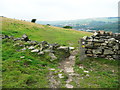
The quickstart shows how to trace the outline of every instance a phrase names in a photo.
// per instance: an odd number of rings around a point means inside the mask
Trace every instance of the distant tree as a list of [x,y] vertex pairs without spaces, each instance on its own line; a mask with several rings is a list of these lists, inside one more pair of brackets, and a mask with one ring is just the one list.
[[50,26],[50,24],[46,24],[49,26]]
[[36,19],[32,19],[31,22],[34,23],[36,22]]
[[62,28],[72,29],[72,27],[70,26],[65,26]]

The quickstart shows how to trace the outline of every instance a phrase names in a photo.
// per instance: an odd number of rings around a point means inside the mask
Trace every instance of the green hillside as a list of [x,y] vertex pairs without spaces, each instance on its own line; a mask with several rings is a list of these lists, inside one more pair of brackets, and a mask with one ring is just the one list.
[[20,37],[24,34],[27,34],[31,40],[41,41],[45,41],[44,40],[49,42],[52,43],[56,43],[54,42],[64,45],[68,45],[77,46],[78,44],[78,42],[79,38],[84,37],[82,36],[88,35],[88,36],[92,34],[88,32],[77,31],[70,29],[65,29],[57,27],[50,26],[37,24],[29,22],[17,20],[12,19],[8,18],[3,18],[2,21],[3,22],[2,29],[2,33],[4,34],[11,35],[16,37]]
[[44,24],[50,24],[54,25],[55,23],[55,25],[60,24],[69,24],[67,23],[74,24],[87,24],[93,21],[107,22],[117,22],[118,21],[118,17],[102,17],[100,18],[95,18],[81,19],[73,20],[59,21],[39,21],[38,19],[37,23]]
[[[78,42],[79,38],[81,38],[84,36],[89,36],[93,34],[91,33],[82,31],[78,31],[71,29],[67,29],[56,27],[46,25],[42,25],[34,23],[12,19],[8,18],[0,17],[1,20],[2,18],[2,34],[4,34],[9,36],[20,37],[24,34],[27,34],[30,39],[34,41],[46,41],[50,43],[51,44],[56,42],[57,43],[63,46],[71,46],[75,47],[75,50],[71,51],[72,58],[76,60],[70,64],[74,65],[73,67],[76,75],[72,75],[72,81],[69,82],[70,85],[67,84],[66,83],[69,77],[68,73],[64,73],[61,68],[60,66],[64,66],[65,63],[69,64],[70,62],[69,58],[68,57],[64,59],[60,59],[62,56],[63,58],[66,53],[67,52],[60,52],[56,51],[56,57],[58,58],[51,62],[51,58],[48,52],[43,55],[38,55],[37,53],[33,53],[28,50],[29,49],[24,50],[24,48],[16,44],[20,43],[23,44],[27,42],[23,41],[15,41],[7,38],[2,40],[2,87],[5,88],[57,88],[66,88],[66,84],[69,87],[71,84],[75,88],[117,88],[119,84],[118,77],[118,61],[114,60],[110,60],[98,58],[97,59],[93,58],[88,58],[83,61],[80,61],[79,51],[77,50],[79,45]],[[58,75],[61,75],[65,77],[61,77]],[[80,66],[82,66],[82,70],[81,68]],[[64,63],[62,62],[67,61]]]
[[69,25],[72,26],[74,29],[79,30],[84,30],[84,31],[89,29],[92,30],[97,30],[112,31],[113,33],[117,33],[118,31],[118,19],[120,18],[116,17],[102,17],[100,18],[95,18],[81,19],[75,20],[61,21],[37,21],[37,23],[42,24],[49,24],[59,27],[63,27],[67,25],[68,27]]
[[[2,42],[2,60],[3,66],[2,70],[3,74],[3,81],[2,83],[4,88],[22,88],[20,87],[29,88],[38,88],[36,87],[43,88],[49,88],[49,82],[47,76],[49,73],[49,68],[56,68],[56,70],[60,70],[56,67],[58,67],[58,61],[52,62],[50,61],[50,57],[46,54],[41,56],[37,56],[39,55],[32,53],[31,54],[29,50],[24,52],[19,52],[18,50],[22,49],[22,47],[14,46],[15,42],[8,39],[3,39]],[[79,38],[84,36],[85,35],[92,35],[90,34],[92,33],[75,31],[71,29],[66,29],[55,27],[44,25],[37,24],[29,22],[23,21],[7,18],[2,18],[2,34],[3,34],[16,37],[20,37],[24,34],[27,34],[31,40],[40,41],[46,41],[50,43],[55,43],[55,42],[59,44],[64,45],[74,46],[78,47],[78,42]],[[23,56],[26,58],[19,58]],[[28,65],[28,66],[26,65],[27,63]]]

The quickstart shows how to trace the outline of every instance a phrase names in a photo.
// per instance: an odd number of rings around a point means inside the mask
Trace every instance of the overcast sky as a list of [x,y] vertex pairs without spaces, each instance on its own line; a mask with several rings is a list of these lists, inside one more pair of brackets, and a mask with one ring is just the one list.
[[120,0],[0,0],[0,16],[3,16],[11,18],[22,19],[26,19],[24,20],[35,18],[41,20],[53,21],[58,20],[70,20],[86,18],[101,17],[117,17],[118,15],[118,1]]

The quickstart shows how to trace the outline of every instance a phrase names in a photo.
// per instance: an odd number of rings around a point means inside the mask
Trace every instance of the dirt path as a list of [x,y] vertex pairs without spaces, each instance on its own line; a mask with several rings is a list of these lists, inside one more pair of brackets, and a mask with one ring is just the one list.
[[60,64],[60,68],[63,69],[64,73],[66,73],[68,77],[68,79],[67,79],[65,87],[68,88],[74,88],[74,86],[69,83],[72,82],[72,81],[77,83],[79,82],[76,82],[75,77],[73,77],[78,75],[79,74],[75,74],[74,71],[73,67],[75,64],[75,56],[78,52],[78,50],[73,50],[75,51],[72,51],[70,56],[67,58],[65,59],[67,60],[63,60]]
[[55,78],[59,78],[55,75],[54,76],[55,72],[51,71],[49,73],[49,78],[50,84],[49,82],[50,88],[61,88],[59,87],[60,85],[60,81]]
[[75,61],[76,55],[78,52],[78,50],[73,50],[75,51],[71,51],[71,55],[67,58],[64,60],[62,60],[59,64],[61,65],[57,67],[66,74],[68,78],[65,82],[64,85],[60,82],[60,79],[63,79],[57,76],[59,75],[55,75],[55,73],[54,69],[52,70],[50,70],[49,77],[50,84],[50,88],[61,88],[61,86],[68,88],[76,88],[74,86],[69,83],[73,82],[77,84],[76,85],[79,83],[77,79],[77,78],[79,75],[80,74],[76,74],[74,71],[74,68],[73,68],[75,64]]

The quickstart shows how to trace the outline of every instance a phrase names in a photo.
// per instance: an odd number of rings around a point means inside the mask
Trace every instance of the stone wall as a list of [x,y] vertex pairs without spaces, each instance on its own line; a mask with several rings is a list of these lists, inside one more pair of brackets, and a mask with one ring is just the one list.
[[89,36],[91,37],[85,36],[81,39],[82,45],[82,49],[83,47],[85,51],[84,51],[86,56],[89,57],[97,57],[109,59],[115,59],[120,60],[120,33],[117,33],[113,34],[112,32],[98,31],[96,32],[91,36]]
[[30,40],[28,36],[25,34],[21,36],[23,37],[18,38],[14,38],[16,37],[6,35],[0,34],[0,38],[8,40],[12,40],[14,43],[13,49],[15,46],[21,47],[23,49],[18,50],[22,52],[28,50],[32,53],[35,53],[39,55],[37,56],[41,56],[47,54],[51,57],[50,61],[59,60],[57,59],[62,60],[63,60],[68,57],[70,56],[70,51],[74,49],[74,47],[62,46],[56,43],[51,44],[46,41],[40,41],[42,42],[34,41]]

